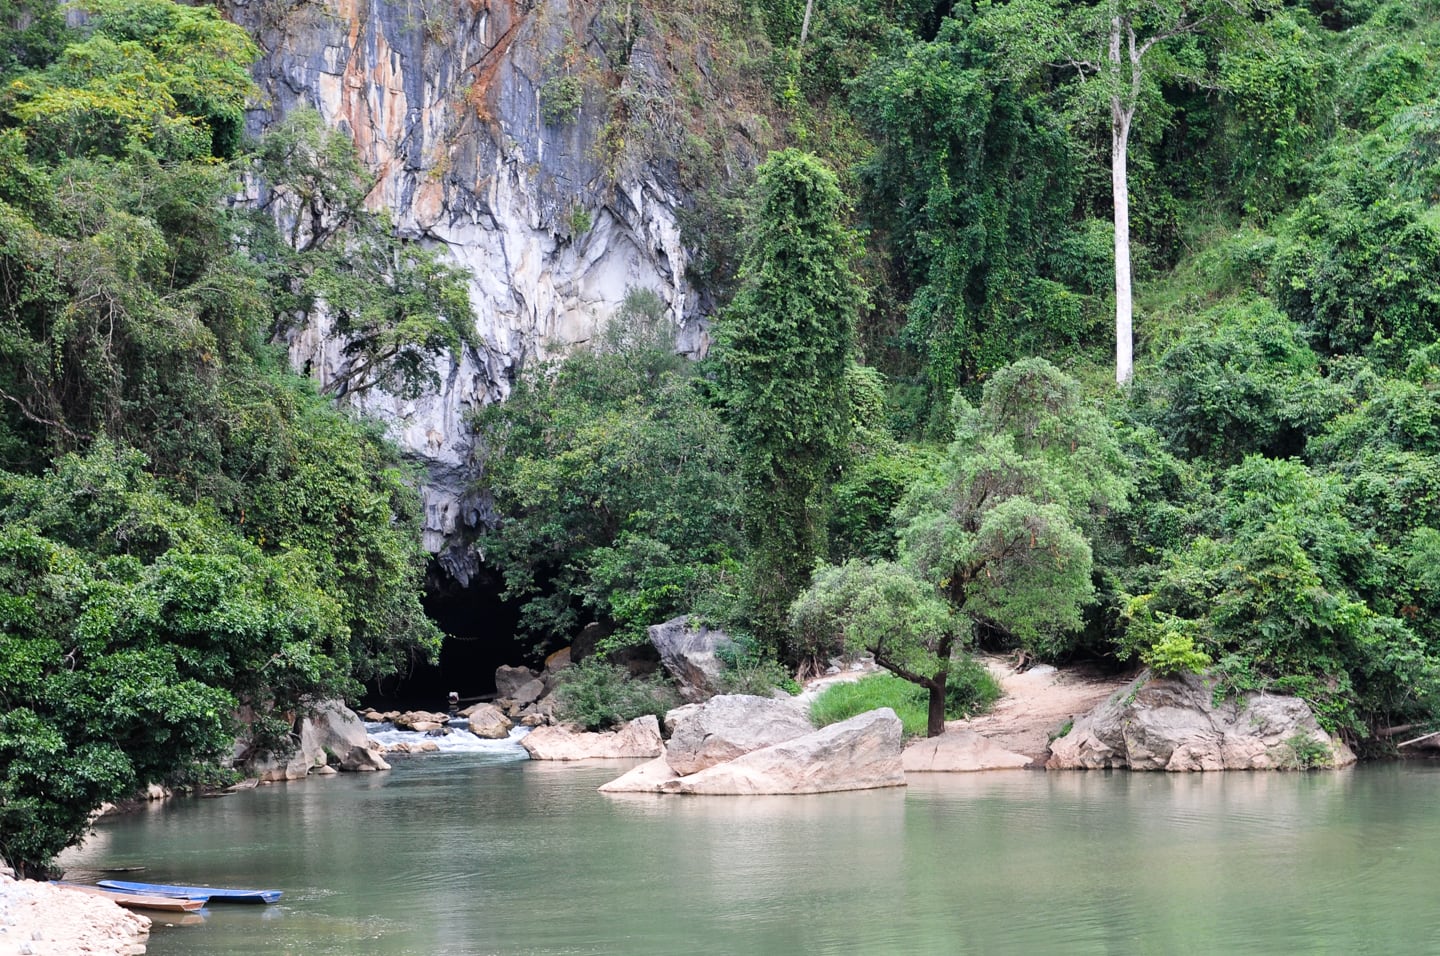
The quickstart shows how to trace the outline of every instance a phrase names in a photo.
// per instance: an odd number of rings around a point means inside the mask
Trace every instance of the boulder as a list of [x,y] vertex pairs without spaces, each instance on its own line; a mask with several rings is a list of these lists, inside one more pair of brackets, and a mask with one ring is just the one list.
[[449,718],[448,714],[419,711],[409,711],[394,716],[391,721],[398,729],[424,733],[447,726]]
[[1070,732],[1052,743],[1048,769],[1082,769],[1126,767],[1132,770],[1181,771],[1334,768],[1354,764],[1356,757],[1342,741],[1330,737],[1319,727],[1310,708],[1301,698],[1250,693],[1214,704],[1212,684],[1197,675],[1156,679],[1147,670],[1075,723]]
[[515,691],[523,685],[536,679],[538,675],[528,667],[502,665],[496,669],[495,676],[496,694],[497,698],[516,699]]
[[703,627],[693,628],[689,616],[680,616],[664,623],[647,628],[649,640],[659,654],[662,666],[677,683],[682,699],[688,702],[702,701],[721,691],[719,680],[725,668],[716,651],[733,643],[723,631]]
[[567,646],[550,654],[545,660],[544,675],[551,675],[569,666],[573,660],[571,647]]
[[1031,758],[1005,749],[974,731],[960,729],[948,731],[937,737],[915,741],[904,749],[902,759],[904,772],[968,772],[1022,768],[1032,764]]
[[497,706],[491,704],[480,704],[473,708],[467,716],[469,721],[468,728],[475,736],[487,739],[505,739],[514,725]]
[[383,758],[381,746],[368,740],[366,744],[353,746],[340,757],[339,769],[348,772],[370,772],[390,770],[392,766]]
[[539,726],[519,741],[534,760],[574,760],[598,758],[614,759],[623,758],[658,757],[663,748],[658,722],[652,714],[631,721],[618,731],[597,733],[580,731],[564,726]]
[[[302,738],[308,725],[311,743],[327,756],[323,763],[333,762],[331,755],[337,760],[355,747],[367,748],[369,739],[364,725],[360,718],[339,700],[327,700],[318,704],[313,713],[302,721]],[[323,761],[316,760],[317,766]]]
[[694,704],[685,704],[672,709],[665,714],[663,720],[664,729],[667,736],[673,736],[675,729],[682,720],[699,710],[702,705],[698,703]]
[[[805,711],[792,701],[745,695],[714,696],[682,716],[673,711],[665,717],[672,734],[666,746],[665,756],[671,767],[680,775],[690,775],[756,750],[811,733],[815,728]],[[671,715],[677,715],[672,724]]]
[[742,755],[731,761],[662,784],[663,791],[687,794],[805,794],[899,786],[905,783],[902,761],[902,723],[890,708],[877,709],[793,739]]

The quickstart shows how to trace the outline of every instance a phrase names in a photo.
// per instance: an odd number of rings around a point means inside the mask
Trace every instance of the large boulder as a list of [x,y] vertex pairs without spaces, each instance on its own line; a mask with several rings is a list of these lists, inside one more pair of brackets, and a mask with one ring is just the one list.
[[663,744],[657,719],[651,714],[631,721],[618,731],[600,733],[580,731],[564,726],[540,726],[521,739],[521,744],[529,753],[533,760],[575,760],[599,758],[611,759],[628,758],[653,758],[662,754]]
[[514,725],[511,721],[495,704],[478,704],[468,710],[468,728],[475,736],[487,739],[505,739]]
[[302,739],[308,731],[310,744],[325,754],[326,759],[317,763],[336,763],[354,747],[368,749],[368,735],[363,723],[355,713],[338,700],[326,700],[317,705],[313,713],[302,720]]
[[1032,764],[1031,758],[1005,749],[984,736],[969,730],[958,729],[947,731],[940,736],[916,741],[905,748],[902,759],[905,772],[969,772],[1023,768]]
[[1052,743],[1048,769],[1085,769],[1127,767],[1132,770],[1184,771],[1329,768],[1352,765],[1357,758],[1344,743],[1321,730],[1309,706],[1301,698],[1250,693],[1215,704],[1211,683],[1193,674],[1178,678],[1156,678],[1146,671],[1074,724],[1070,732]]
[[670,766],[680,775],[693,774],[747,753],[810,733],[815,729],[804,709],[793,701],[746,695],[725,695],[713,697],[680,715],[676,710],[665,716],[672,735],[666,745],[665,757]]
[[722,631],[703,626],[693,627],[689,616],[680,616],[662,624],[650,626],[647,631],[650,642],[659,654],[662,665],[678,686],[681,697],[688,702],[703,701],[720,691],[720,678],[726,666],[717,655],[717,650],[730,646],[733,641]]
[[803,794],[903,786],[905,782],[902,760],[902,723],[890,708],[880,708],[793,739],[742,755],[731,761],[662,784],[663,791],[686,794]]
[[496,697],[503,699],[516,699],[516,691],[521,687],[532,681],[536,680],[539,675],[528,667],[502,665],[495,670]]

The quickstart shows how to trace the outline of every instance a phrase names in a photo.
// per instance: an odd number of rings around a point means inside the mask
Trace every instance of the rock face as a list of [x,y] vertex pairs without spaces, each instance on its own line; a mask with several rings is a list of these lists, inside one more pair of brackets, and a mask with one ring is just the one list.
[[702,701],[720,692],[719,679],[724,670],[724,665],[715,652],[731,644],[730,638],[722,631],[705,627],[693,628],[687,616],[680,616],[662,624],[648,627],[648,638],[659,654],[662,665],[679,686],[681,698],[689,702]]
[[715,696],[672,721],[669,713],[666,718],[672,734],[665,747],[665,758],[671,768],[679,775],[693,774],[747,753],[810,733],[814,727],[804,710],[792,701],[741,695]]
[[1174,679],[1153,678],[1147,671],[1075,723],[1070,732],[1052,743],[1048,769],[1084,769],[1126,767],[1135,770],[1197,771],[1208,770],[1289,769],[1349,766],[1356,758],[1349,748],[1320,729],[1308,705],[1299,698],[1248,694],[1215,707],[1210,686],[1194,674]]
[[[473,447],[462,417],[472,408],[505,398],[520,364],[591,340],[634,286],[658,293],[678,329],[680,350],[697,355],[706,351],[707,333],[685,275],[689,259],[677,225],[681,201],[677,164],[645,140],[681,141],[662,30],[618,26],[611,9],[578,0],[533,0],[461,4],[342,0],[297,3],[226,0],[227,13],[251,32],[265,54],[254,70],[267,104],[249,115],[255,133],[301,105],[317,107],[327,125],[347,131],[377,182],[367,202],[389,210],[401,234],[441,249],[468,274],[480,345],[436,362],[440,391],[409,401],[374,391],[358,403],[363,413],[386,421],[399,444],[428,464],[429,480],[424,489],[426,546],[439,553],[458,529],[483,520],[484,504],[470,493]],[[289,344],[292,361],[327,382],[345,368],[342,343],[324,326],[301,331]],[[474,571],[476,557],[455,550],[440,559],[463,585]],[[619,120],[612,104],[621,100],[632,105]]]
[[618,731],[599,733],[578,731],[562,726],[546,726],[538,727],[519,741],[533,759],[562,761],[601,758],[609,759],[655,757],[661,754],[663,746],[657,719],[651,714],[631,721]]
[[527,667],[519,666],[502,665],[496,669],[495,676],[496,694],[497,698],[512,700],[516,698],[518,689],[537,679],[539,675]]
[[905,772],[968,772],[1023,768],[1032,765],[1031,758],[1005,749],[973,731],[958,729],[948,731],[938,737],[915,741],[904,749],[902,761]]
[[663,791],[687,794],[806,794],[900,786],[905,783],[901,754],[902,723],[892,710],[883,707],[787,741],[752,752],[700,772],[663,783]]

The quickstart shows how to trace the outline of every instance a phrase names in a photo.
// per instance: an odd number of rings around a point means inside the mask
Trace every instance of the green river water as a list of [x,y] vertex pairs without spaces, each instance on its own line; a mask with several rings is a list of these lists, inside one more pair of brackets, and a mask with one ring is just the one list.
[[1440,765],[1377,765],[1343,773],[1194,775],[1017,772],[913,776],[907,789],[802,797],[605,796],[594,791],[631,763],[551,764],[479,753],[402,758],[391,773],[318,778],[211,799],[183,799],[125,818],[103,821],[85,846],[64,856],[72,878],[100,879],[102,867],[144,866],[131,880],[281,888],[285,899],[271,907],[210,907],[202,925],[154,927],[150,956],[233,954],[479,956],[483,954],[801,954],[1440,953]]

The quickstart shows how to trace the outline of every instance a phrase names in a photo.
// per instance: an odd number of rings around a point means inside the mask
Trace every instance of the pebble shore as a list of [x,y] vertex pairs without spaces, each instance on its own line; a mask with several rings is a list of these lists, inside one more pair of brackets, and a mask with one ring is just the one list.
[[126,910],[108,899],[71,891],[42,882],[16,880],[0,873],[0,956],[136,956],[145,952],[151,923],[147,917]]

